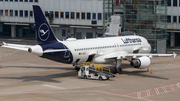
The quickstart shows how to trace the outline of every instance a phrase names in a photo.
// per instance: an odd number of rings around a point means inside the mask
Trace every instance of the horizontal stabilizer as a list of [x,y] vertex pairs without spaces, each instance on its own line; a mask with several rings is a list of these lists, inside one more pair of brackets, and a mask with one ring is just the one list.
[[10,44],[3,42],[4,43],[0,46],[3,47],[15,49],[26,51],[28,51],[29,48],[33,46],[29,45],[24,45],[14,44]]

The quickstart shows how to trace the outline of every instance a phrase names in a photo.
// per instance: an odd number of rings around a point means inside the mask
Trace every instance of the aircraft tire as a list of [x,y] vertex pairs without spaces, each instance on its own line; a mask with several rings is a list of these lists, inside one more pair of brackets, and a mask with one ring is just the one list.
[[87,77],[88,76],[84,75],[84,79],[87,79]]
[[76,66],[75,65],[75,70],[79,71],[80,68]]
[[117,69],[117,73],[122,74],[122,70],[123,69],[119,68]]
[[99,80],[103,81],[101,80],[103,80],[101,76],[100,75]]
[[111,73],[116,74],[117,72],[116,67],[112,67],[114,68],[111,68]]

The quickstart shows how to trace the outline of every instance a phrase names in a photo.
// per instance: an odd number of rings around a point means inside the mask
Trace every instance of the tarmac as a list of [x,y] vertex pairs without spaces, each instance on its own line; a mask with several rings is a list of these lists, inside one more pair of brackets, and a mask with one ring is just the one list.
[[[147,69],[138,69],[131,67],[127,61],[123,61],[122,68],[123,66],[123,74],[118,75],[114,78],[110,78],[110,80],[102,80],[104,81],[96,80],[92,80],[79,78],[73,67],[69,64],[65,64],[56,62],[42,58],[24,51],[17,50],[5,48],[0,47],[0,101],[118,101],[116,100],[123,101],[179,101],[180,97],[180,57],[178,54],[176,58],[170,57],[156,57],[152,58],[151,65],[149,68],[149,72],[147,72]],[[13,42],[23,43],[36,44],[36,41],[24,40],[16,41],[19,39],[11,40],[4,39],[3,41],[8,42]],[[115,64],[103,64],[103,65],[111,67],[115,66]],[[180,52],[176,48],[175,53]],[[169,53],[174,50],[170,49]]]

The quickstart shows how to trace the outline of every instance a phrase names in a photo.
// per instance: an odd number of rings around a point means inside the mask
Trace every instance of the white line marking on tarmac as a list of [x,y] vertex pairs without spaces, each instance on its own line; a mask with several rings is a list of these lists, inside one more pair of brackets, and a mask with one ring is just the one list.
[[44,84],[43,86],[52,88],[59,89],[63,89],[64,91],[65,88],[55,86],[51,85]]

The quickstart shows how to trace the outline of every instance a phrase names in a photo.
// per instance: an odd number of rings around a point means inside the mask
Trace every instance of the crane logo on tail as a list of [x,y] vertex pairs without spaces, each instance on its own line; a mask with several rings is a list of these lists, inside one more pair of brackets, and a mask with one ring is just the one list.
[[40,25],[38,32],[38,38],[39,36],[40,40],[45,41],[49,38],[50,33],[49,32],[49,28],[47,24],[45,23],[44,23]]

